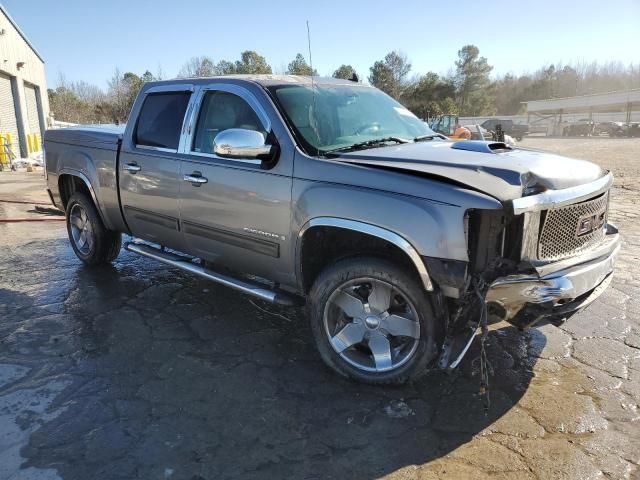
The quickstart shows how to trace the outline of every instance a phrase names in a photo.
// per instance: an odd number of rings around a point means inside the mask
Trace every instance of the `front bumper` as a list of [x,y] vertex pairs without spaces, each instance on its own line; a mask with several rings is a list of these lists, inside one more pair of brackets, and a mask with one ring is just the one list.
[[529,327],[545,319],[563,318],[584,308],[599,296],[610,283],[614,266],[621,244],[617,229],[609,224],[604,242],[597,248],[598,257],[592,252],[567,260],[553,264],[537,269],[536,273],[511,275],[496,279],[489,287],[486,297],[491,312],[496,316],[521,328]]

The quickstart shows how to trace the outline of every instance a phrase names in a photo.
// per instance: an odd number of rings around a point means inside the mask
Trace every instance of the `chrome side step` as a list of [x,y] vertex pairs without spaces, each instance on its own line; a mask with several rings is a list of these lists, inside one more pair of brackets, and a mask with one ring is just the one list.
[[133,242],[128,242],[123,246],[127,250],[164,263],[226,286],[261,299],[271,303],[287,306],[301,305],[301,300],[294,295],[285,292],[277,291],[266,288],[262,285],[239,279],[213,271],[190,261],[187,257],[183,257],[167,252],[161,250],[148,244]]

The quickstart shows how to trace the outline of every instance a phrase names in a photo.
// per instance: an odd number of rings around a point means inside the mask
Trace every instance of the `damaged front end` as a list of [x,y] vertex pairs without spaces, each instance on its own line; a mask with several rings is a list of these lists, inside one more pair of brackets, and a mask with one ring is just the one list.
[[534,326],[543,321],[560,322],[586,307],[602,293],[611,281],[614,264],[620,248],[620,240],[617,229],[608,222],[609,190],[614,179],[610,173],[595,181],[581,186],[560,190],[548,190],[509,202],[502,211],[490,210],[468,210],[466,218],[469,263],[425,259],[428,270],[440,288],[436,293],[443,308],[446,336],[438,363],[439,368],[455,368],[464,356],[479,328],[486,332],[486,324],[503,320],[523,329]]

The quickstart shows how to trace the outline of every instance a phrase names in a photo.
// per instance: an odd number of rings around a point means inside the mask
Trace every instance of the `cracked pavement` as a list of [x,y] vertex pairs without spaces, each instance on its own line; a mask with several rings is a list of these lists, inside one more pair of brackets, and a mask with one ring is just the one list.
[[[601,161],[604,166],[622,170],[612,194],[610,219],[619,226],[625,240],[611,287],[593,305],[558,328],[549,325],[522,333],[504,323],[492,326],[487,351],[494,371],[491,380],[491,407],[486,417],[478,396],[478,348],[475,343],[459,370],[449,375],[437,371],[420,382],[400,388],[369,387],[347,381],[326,370],[315,351],[303,310],[277,308],[123,250],[112,268],[87,269],[72,255],[63,222],[0,225],[0,479],[85,479],[352,478],[489,478],[548,479],[635,478],[640,460],[640,213],[636,206],[640,198],[640,140],[579,139],[527,139],[524,144],[589,158],[608,142],[615,143],[617,157]],[[42,199],[42,174],[0,174],[0,198]],[[29,206],[0,204],[0,218]]]

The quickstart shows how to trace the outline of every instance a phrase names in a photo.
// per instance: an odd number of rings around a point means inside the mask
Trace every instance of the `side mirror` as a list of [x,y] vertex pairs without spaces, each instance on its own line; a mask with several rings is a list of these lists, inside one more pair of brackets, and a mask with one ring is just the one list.
[[265,138],[263,134],[257,131],[238,128],[231,128],[218,133],[214,139],[213,146],[214,153],[220,157],[235,159],[256,159],[267,158],[272,154],[273,146],[265,144]]

